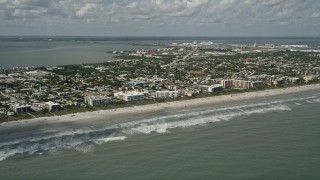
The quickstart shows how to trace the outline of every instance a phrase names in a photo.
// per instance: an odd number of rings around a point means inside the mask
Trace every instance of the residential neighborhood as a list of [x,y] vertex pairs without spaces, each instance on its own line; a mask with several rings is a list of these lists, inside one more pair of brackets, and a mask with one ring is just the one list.
[[24,67],[0,70],[0,112],[3,119],[9,116],[24,114],[35,116],[34,112],[47,113],[58,111],[64,111],[70,109],[94,107],[104,107],[114,103],[133,101],[138,101],[158,99],[177,99],[185,97],[192,97],[204,94],[208,95],[226,91],[279,87],[290,85],[311,83],[319,81],[320,67],[320,52],[312,47],[301,45],[256,45],[231,45],[215,44],[211,42],[174,43],[167,47],[155,49],[145,49],[124,52],[116,51],[112,52],[119,60],[107,61],[103,63],[70,65],[51,67]]

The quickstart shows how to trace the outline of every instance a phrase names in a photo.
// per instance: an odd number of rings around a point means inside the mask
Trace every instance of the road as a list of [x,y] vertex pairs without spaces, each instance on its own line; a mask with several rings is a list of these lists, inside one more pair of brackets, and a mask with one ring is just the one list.
[[182,58],[183,61],[187,60],[187,58],[189,58],[192,54],[196,52],[196,49],[195,49]]

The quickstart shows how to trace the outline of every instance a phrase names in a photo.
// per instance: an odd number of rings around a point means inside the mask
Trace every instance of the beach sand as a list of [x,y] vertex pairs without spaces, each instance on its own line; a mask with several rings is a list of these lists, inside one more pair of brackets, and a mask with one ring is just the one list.
[[101,110],[90,112],[86,112],[64,115],[60,116],[44,117],[25,120],[13,121],[9,122],[5,122],[1,124],[0,129],[1,130],[23,127],[44,126],[49,124],[64,123],[70,123],[74,124],[81,123],[85,123],[87,124],[127,118],[145,115],[146,114],[159,113],[157,112],[176,110],[183,110],[200,107],[201,106],[212,106],[217,107],[221,104],[226,103],[230,103],[242,101],[257,99],[270,97],[303,92],[308,91],[313,91],[320,90],[320,84],[312,84],[314,85],[309,85],[293,87],[278,89],[272,89],[259,91],[234,94],[192,99],[188,100],[178,101],[137,106],[122,108],[107,110]]

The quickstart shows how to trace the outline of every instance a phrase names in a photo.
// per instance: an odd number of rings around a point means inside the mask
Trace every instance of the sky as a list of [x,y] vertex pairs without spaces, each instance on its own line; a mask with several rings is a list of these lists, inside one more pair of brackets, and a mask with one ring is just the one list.
[[320,0],[0,0],[0,36],[12,35],[41,36],[320,36]]

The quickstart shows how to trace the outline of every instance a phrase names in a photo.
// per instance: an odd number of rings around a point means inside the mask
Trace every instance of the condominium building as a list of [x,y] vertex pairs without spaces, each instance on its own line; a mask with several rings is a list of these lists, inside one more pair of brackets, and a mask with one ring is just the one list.
[[14,112],[18,114],[27,113],[31,112],[31,106],[29,105],[25,105],[15,104],[11,106],[11,108]]
[[229,88],[244,89],[249,89],[251,86],[251,81],[242,80],[228,79],[224,79],[226,80],[221,80],[220,83],[223,88]]
[[111,98],[106,96],[85,96],[85,103],[89,104],[91,106],[95,106],[93,107],[106,105],[110,103],[111,103]]
[[242,89],[249,89],[251,86],[251,81],[239,80],[232,80],[232,86],[233,88]]
[[144,99],[144,93],[142,92],[132,91],[128,91],[126,92],[122,92],[114,93],[114,97],[121,100],[125,101],[129,101],[142,100]]
[[232,80],[230,79],[226,79],[228,80],[221,80],[221,82],[220,83],[223,88],[232,88]]
[[178,96],[178,91],[156,91],[156,97],[159,98],[177,98]]

